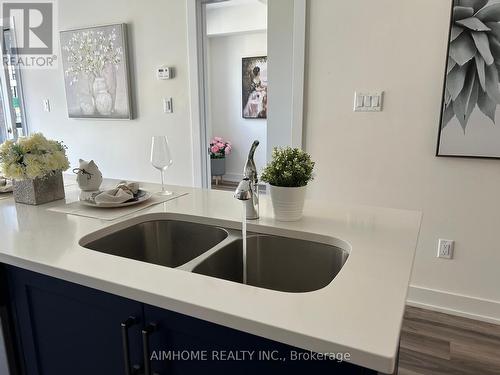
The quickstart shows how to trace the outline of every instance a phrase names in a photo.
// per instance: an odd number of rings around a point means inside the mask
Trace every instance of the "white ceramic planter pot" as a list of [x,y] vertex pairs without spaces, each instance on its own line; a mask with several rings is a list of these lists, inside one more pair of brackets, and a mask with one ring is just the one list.
[[280,221],[296,221],[301,219],[303,210],[306,190],[307,186],[299,187],[281,187],[270,185],[270,189],[271,197],[275,218]]

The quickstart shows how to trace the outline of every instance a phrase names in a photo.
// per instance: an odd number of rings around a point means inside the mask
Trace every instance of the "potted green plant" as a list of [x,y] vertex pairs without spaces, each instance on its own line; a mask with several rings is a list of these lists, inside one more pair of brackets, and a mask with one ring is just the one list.
[[17,141],[13,141],[9,140],[0,145],[0,164],[1,170],[5,177],[13,180],[13,188],[14,198],[16,202],[26,204],[37,205],[64,198],[65,197],[62,172],[69,168],[69,162],[66,155],[66,147],[60,142],[46,139],[41,133],[36,133],[31,136],[22,138]]
[[230,154],[232,150],[231,142],[227,141],[220,137],[214,137],[210,142],[210,148],[209,148],[211,163],[211,176],[222,176],[226,173],[225,166],[225,160],[226,156]]
[[311,159],[309,154],[297,148],[286,147],[280,148],[273,148],[272,161],[265,167],[261,176],[261,180],[270,184],[270,190],[275,219],[282,221],[295,221],[300,219],[302,215],[307,185],[313,178],[313,171],[315,163]]

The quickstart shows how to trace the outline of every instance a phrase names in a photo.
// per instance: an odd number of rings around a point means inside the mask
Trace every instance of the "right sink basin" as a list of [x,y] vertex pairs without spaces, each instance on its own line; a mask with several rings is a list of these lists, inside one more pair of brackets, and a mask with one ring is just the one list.
[[[349,253],[338,247],[321,243],[282,237],[256,234],[247,236],[247,280],[246,284],[258,287],[285,292],[311,292],[322,288],[328,285],[340,271],[347,259]],[[212,254],[193,268],[192,272],[235,282],[243,283],[243,239],[236,239]]]

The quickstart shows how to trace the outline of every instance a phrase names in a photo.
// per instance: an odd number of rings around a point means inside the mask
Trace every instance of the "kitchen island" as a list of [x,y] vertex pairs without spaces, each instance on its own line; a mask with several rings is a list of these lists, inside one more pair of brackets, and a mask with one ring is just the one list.
[[[200,329],[218,335],[217,331],[208,329],[200,322],[205,322],[315,353],[348,353],[344,359],[354,366],[389,374],[394,371],[397,359],[400,331],[421,218],[420,212],[367,206],[349,206],[326,202],[306,201],[304,217],[298,222],[278,222],[273,218],[270,200],[262,196],[260,219],[248,223],[248,231],[304,240],[336,246],[349,254],[347,261],[333,281],[322,289],[308,292],[294,293],[270,290],[90,250],[81,246],[81,240],[98,232],[104,233],[112,226],[126,226],[129,220],[178,220],[237,230],[241,228],[242,205],[229,192],[211,191],[193,188],[169,186],[169,190],[189,194],[112,221],[107,221],[52,212],[46,209],[65,203],[61,201],[36,207],[17,204],[11,199],[0,200],[0,261],[15,280],[35,286],[49,276],[56,290],[65,288],[59,281],[110,294],[117,298],[113,307],[132,301],[168,311],[178,326],[200,324]],[[77,186],[66,186],[66,202],[78,200]],[[131,303],[130,313],[145,308]],[[145,189],[158,190],[157,185],[143,184]],[[68,322],[62,322],[57,328],[62,331],[71,320],[68,316]],[[191,317],[197,321],[183,321],[184,317]],[[144,331],[147,322],[141,322]]]

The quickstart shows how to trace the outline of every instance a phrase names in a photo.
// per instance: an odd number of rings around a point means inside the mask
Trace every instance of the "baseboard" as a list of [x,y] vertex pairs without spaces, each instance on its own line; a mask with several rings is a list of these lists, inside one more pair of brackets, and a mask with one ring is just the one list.
[[241,174],[226,173],[223,177],[224,180],[234,182],[239,182],[242,180],[243,176],[243,174],[239,173]]
[[458,294],[452,293],[416,286],[410,286],[407,299],[407,304],[414,307],[423,308],[458,316],[496,324],[500,324],[500,301],[489,300]]

